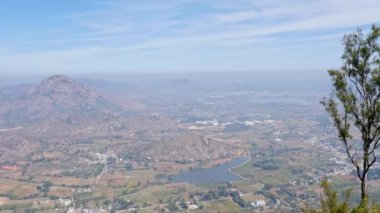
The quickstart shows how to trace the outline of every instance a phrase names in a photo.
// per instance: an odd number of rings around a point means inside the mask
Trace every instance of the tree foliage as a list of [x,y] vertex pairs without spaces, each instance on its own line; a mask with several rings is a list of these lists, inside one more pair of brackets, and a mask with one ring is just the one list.
[[322,181],[321,185],[323,189],[324,195],[323,193],[323,198],[321,201],[321,206],[318,210],[310,208],[303,208],[302,211],[304,213],[380,213],[380,205],[375,203],[370,206],[366,204],[366,200],[355,207],[353,207],[350,201],[351,199],[351,195],[352,189],[349,189],[343,192],[343,201],[339,201],[337,192],[332,189],[327,179]]
[[[361,182],[361,192],[362,201],[366,201],[367,193],[366,179],[368,172],[376,161],[376,151],[380,146],[380,46],[378,40],[380,36],[380,28],[373,25],[371,31],[366,36],[360,29],[354,33],[346,35],[343,39],[344,53],[342,57],[343,65],[340,70],[329,70],[328,72],[332,80],[333,90],[330,98],[325,98],[321,101],[326,110],[330,115],[337,130],[339,139],[343,142],[348,156],[352,164],[355,166],[357,175]],[[353,132],[358,132],[361,137],[354,137]]]

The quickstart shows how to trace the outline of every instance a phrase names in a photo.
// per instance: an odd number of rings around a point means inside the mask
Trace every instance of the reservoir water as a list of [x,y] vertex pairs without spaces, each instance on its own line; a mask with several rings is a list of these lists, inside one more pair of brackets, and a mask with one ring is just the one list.
[[215,184],[223,182],[231,182],[243,180],[240,177],[230,172],[229,169],[236,167],[246,162],[250,158],[246,157],[241,157],[220,165],[211,168],[203,169],[195,169],[190,171],[186,171],[181,173],[177,175],[171,176],[171,182],[184,182],[194,184],[206,185],[209,184]]

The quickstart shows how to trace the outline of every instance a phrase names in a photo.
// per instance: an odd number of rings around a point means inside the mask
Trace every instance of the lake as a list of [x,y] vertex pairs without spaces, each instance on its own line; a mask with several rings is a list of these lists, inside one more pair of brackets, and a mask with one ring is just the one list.
[[250,158],[246,157],[241,157],[228,162],[211,168],[205,169],[195,169],[190,171],[186,171],[181,173],[177,175],[171,176],[171,182],[184,182],[194,184],[206,185],[209,184],[215,184],[223,182],[233,182],[242,180],[240,177],[230,172],[229,173],[229,169],[240,165],[246,162]]

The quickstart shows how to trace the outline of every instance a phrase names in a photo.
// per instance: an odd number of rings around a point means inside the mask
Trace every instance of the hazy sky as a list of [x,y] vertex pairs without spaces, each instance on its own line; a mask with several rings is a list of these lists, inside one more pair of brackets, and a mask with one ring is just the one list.
[[380,23],[380,0],[217,0],[43,0],[0,0],[0,74],[48,74],[59,73],[74,74],[95,72],[99,73],[116,72],[153,72],[164,71],[168,72],[207,71],[310,70],[323,70],[340,66],[340,57],[342,53],[341,39],[344,34],[354,31],[358,26],[367,29],[373,23]]

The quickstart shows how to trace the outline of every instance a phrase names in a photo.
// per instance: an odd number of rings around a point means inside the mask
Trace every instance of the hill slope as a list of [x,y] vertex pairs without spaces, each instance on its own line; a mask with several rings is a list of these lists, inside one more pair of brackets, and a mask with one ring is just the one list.
[[26,90],[21,95],[19,94],[12,99],[8,98],[3,98],[0,102],[0,126],[12,126],[17,124],[55,118],[56,117],[70,117],[70,115],[89,117],[97,117],[101,115],[107,114],[111,115],[122,114],[126,112],[134,111],[144,108],[141,104],[131,101],[122,101],[117,99],[100,93],[68,77],[61,75],[55,75],[44,80],[37,85],[33,86]]

